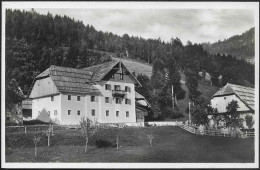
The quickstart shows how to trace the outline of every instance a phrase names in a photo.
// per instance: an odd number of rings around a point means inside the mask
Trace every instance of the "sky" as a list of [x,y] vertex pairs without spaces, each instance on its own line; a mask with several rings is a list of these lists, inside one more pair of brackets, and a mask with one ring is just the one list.
[[[60,15],[66,15],[77,20],[83,21],[84,24],[93,25],[98,31],[111,32],[121,36],[126,33],[130,36],[140,36],[146,39],[150,38],[157,39],[159,38],[167,43],[172,38],[179,37],[183,44],[186,44],[188,40],[194,43],[210,42],[212,43],[217,41],[226,39],[234,35],[239,35],[253,27],[255,27],[255,12],[251,9],[104,9],[92,9],[82,8],[72,9],[64,8],[66,9],[58,8],[34,8],[38,13],[45,14],[49,12],[54,16],[57,14]],[[29,8],[24,10],[30,10]]]

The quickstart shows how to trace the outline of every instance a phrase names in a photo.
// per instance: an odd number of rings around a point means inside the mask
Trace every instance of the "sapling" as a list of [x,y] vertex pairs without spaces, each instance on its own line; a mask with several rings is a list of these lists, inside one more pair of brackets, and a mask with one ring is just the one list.
[[91,129],[90,124],[91,126],[91,122],[87,117],[87,121],[83,119],[80,123],[81,129],[81,131],[84,137],[86,142],[85,145],[85,153],[87,153],[87,150],[89,137],[94,135],[97,130],[97,128],[96,123],[93,124],[94,128]]
[[151,148],[152,146],[152,142],[155,137],[151,134],[149,135],[147,135],[150,143]]
[[35,147],[35,158],[37,155],[37,144],[40,140],[40,137],[38,137],[34,136],[33,140]]
[[51,124],[50,123],[48,129],[45,133],[48,138],[48,146],[50,146],[50,136],[53,135],[53,125]]

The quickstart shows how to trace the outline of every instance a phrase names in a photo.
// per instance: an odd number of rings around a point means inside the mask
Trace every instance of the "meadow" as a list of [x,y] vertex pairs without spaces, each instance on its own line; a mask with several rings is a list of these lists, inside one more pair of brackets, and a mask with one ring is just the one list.
[[[161,163],[179,163],[183,162],[192,163],[250,163],[254,162],[254,138],[248,138],[244,139],[238,138],[229,138],[209,136],[201,136],[192,134],[178,127],[168,126],[163,127],[136,127],[114,128],[102,128],[90,138],[89,145],[87,153],[84,153],[84,147],[85,141],[79,129],[62,129],[56,130],[54,127],[54,135],[51,139],[50,146],[47,146],[47,137],[42,134],[38,131],[28,131],[26,135],[24,132],[18,132],[6,133],[6,162],[101,162],[99,163],[112,162]],[[34,154],[34,149],[33,136],[42,136],[39,144],[37,157]],[[100,139],[111,142],[111,146],[101,148],[96,146],[94,142]],[[152,148],[147,135],[151,134],[154,136]],[[116,137],[119,136],[119,148],[116,147]]]

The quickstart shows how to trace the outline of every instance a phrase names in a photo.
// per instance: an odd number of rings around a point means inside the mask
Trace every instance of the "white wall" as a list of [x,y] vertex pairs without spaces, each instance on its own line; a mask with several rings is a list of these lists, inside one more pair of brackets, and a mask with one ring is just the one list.
[[[61,120],[61,124],[64,125],[74,125],[79,124],[82,118],[85,118],[86,113],[86,109],[85,105],[86,101],[86,96],[81,94],[69,93],[65,93],[61,94],[61,115],[62,113]],[[71,100],[68,100],[68,95],[71,95]],[[80,96],[80,101],[77,101],[77,96]],[[68,114],[68,110],[71,110],[71,114],[69,116]],[[80,111],[80,115],[77,114],[78,109]]]
[[[215,98],[211,99],[211,104],[213,108],[217,108],[218,112],[221,113],[222,113],[227,111],[226,108],[231,101],[234,100],[238,102],[239,109],[238,107],[237,111],[248,111],[249,109],[238,97],[234,95],[230,95],[230,96],[213,97]],[[253,120],[254,120],[254,114],[253,114],[249,112],[247,113],[241,113],[239,117],[245,120],[245,116],[248,115],[249,115],[253,116]],[[210,122],[210,126],[213,126],[215,124],[213,120],[210,118],[213,116],[207,116],[211,119]],[[249,128],[246,125],[246,121],[244,121],[243,124],[244,128]],[[225,124],[222,122],[219,123],[223,126]]]
[[[50,111],[50,116],[52,120],[57,122],[58,123],[60,122],[61,118],[61,95],[55,95],[54,97],[54,101],[51,101],[51,97],[45,97],[37,99],[33,99],[32,102],[32,119],[36,119],[38,116],[40,111],[41,112],[44,108],[47,112]],[[57,110],[57,115],[54,115],[54,111]]]
[[229,95],[230,96],[213,97],[215,98],[211,99],[211,104],[213,108],[217,108],[218,112],[221,113],[226,112],[226,108],[231,101],[234,100],[238,102],[238,104],[239,108],[236,110],[241,111],[246,111],[250,109],[236,96],[234,95]]
[[[100,110],[98,120],[101,123],[113,123],[132,122],[136,122],[135,101],[135,88],[133,83],[120,82],[110,81],[103,81],[96,85],[96,86],[101,92],[103,96],[99,98]],[[131,88],[131,92],[126,92],[126,94],[121,104],[116,104],[116,102],[115,98],[113,98],[112,94],[112,90],[114,90],[114,85],[119,85],[121,86],[121,90],[125,90],[125,86],[129,86]],[[112,99],[112,103],[105,103],[105,97],[111,97]],[[105,90],[105,84],[110,84],[111,86],[111,90]],[[125,98],[127,98],[131,100],[131,105],[127,104],[125,104]],[[93,104],[87,102],[87,107],[92,107]],[[109,116],[106,116],[106,110],[109,110]],[[126,111],[129,111],[129,117],[126,117]],[[119,115],[117,118],[116,115],[116,111],[119,111]]]
[[30,98],[34,98],[47,95],[58,93],[58,91],[55,85],[54,84],[54,83],[50,77],[48,77],[43,79],[37,80],[36,81],[30,94]]

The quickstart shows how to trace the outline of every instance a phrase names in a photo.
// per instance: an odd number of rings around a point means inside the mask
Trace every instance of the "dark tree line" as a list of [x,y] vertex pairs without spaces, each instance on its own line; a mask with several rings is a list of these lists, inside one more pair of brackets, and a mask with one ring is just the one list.
[[[16,97],[21,92],[26,95],[34,77],[46,69],[51,65],[57,65],[76,68],[81,68],[100,63],[105,62],[110,60],[109,55],[97,51],[104,51],[113,53],[118,57],[126,56],[130,58],[143,61],[147,63],[155,63],[156,60],[161,60],[163,64],[163,69],[153,73],[154,77],[152,79],[151,86],[155,87],[168,87],[160,90],[160,93],[169,93],[169,85],[173,85],[177,99],[182,98],[184,93],[180,86],[180,78],[179,71],[184,72],[190,87],[189,91],[193,91],[195,96],[197,95],[195,78],[200,70],[204,69],[212,75],[213,84],[220,86],[227,82],[244,85],[254,84],[254,66],[229,55],[211,55],[203,49],[202,45],[189,42],[185,45],[177,38],[172,38],[170,42],[165,42],[158,39],[144,39],[141,37],[134,37],[127,34],[119,36],[110,32],[97,31],[92,25],[84,25],[81,21],[77,21],[67,16],[52,15],[52,14],[43,15],[39,14],[32,9],[31,11],[25,11],[6,9],[6,76],[6,96],[8,101],[15,103],[25,96]],[[158,78],[167,71],[169,80],[165,81]],[[221,74],[224,77],[221,85],[217,80]],[[143,93],[150,95],[148,91]],[[159,79],[157,82],[153,80]]]

